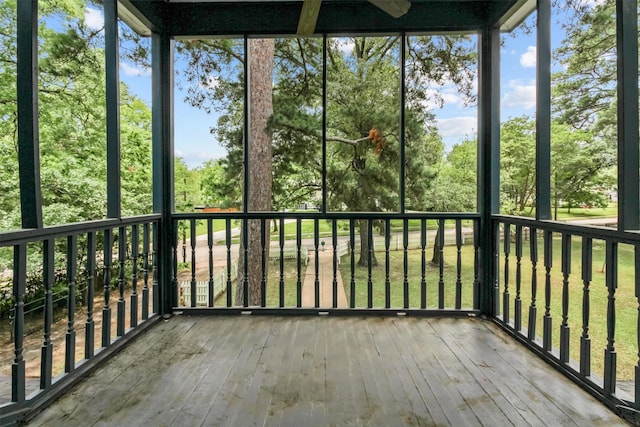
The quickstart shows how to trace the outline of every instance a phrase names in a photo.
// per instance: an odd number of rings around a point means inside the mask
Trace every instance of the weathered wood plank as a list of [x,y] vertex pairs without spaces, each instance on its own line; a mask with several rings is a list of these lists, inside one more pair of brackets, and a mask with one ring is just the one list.
[[415,426],[450,425],[626,425],[621,419],[511,339],[492,323],[476,319],[369,318],[343,317],[263,317],[254,316],[216,317],[176,316],[146,333],[31,422],[35,426],[64,424],[65,427],[91,425],[161,425],[272,426],[311,425],[360,426],[394,425]]

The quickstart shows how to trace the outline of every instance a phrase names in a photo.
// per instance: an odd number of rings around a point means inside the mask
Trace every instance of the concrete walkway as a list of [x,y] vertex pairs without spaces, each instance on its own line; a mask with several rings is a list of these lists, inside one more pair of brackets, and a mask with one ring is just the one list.
[[[333,296],[332,292],[333,286],[333,248],[329,247],[322,251],[318,251],[318,278],[320,295],[319,306],[325,308],[329,308],[333,307]],[[302,293],[302,307],[315,307],[315,252],[310,252],[309,257],[309,261],[304,279]],[[340,308],[347,308],[348,304],[342,278],[339,270],[336,271],[337,291],[337,306]]]

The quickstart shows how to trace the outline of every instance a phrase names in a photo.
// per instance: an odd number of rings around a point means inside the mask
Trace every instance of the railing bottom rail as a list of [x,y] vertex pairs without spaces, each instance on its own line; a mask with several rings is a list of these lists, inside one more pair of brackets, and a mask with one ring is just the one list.
[[471,309],[467,310],[447,309],[420,309],[350,308],[286,307],[279,308],[267,307],[182,307],[173,312],[176,315],[196,315],[200,316],[211,315],[266,315],[311,316],[319,315],[334,316],[379,316],[434,317],[465,318],[472,317],[476,317],[480,315],[480,311]]

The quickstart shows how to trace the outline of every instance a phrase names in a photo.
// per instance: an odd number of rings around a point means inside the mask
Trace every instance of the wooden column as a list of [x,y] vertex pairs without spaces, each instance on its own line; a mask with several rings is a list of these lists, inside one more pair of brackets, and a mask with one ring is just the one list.
[[153,181],[153,212],[162,214],[157,235],[158,261],[157,265],[160,296],[159,300],[160,304],[159,310],[160,314],[169,314],[177,297],[176,290],[171,288],[172,274],[171,267],[173,263],[171,246],[175,245],[172,218],[174,207],[174,176],[173,99],[173,54],[174,42],[166,35],[152,33],[152,147]]
[[638,35],[637,12],[637,0],[616,0],[617,55],[617,75],[618,153],[618,230],[640,230],[639,175],[639,156],[638,81]]
[[537,0],[537,60],[536,64],[537,72],[537,101],[536,124],[536,220],[551,220],[551,106],[551,9],[551,0]]
[[121,214],[120,148],[120,110],[119,106],[120,98],[118,29],[117,0],[104,0],[105,50],[106,96],[106,115],[107,163],[107,218],[119,218]]
[[497,235],[493,227],[491,215],[499,213],[500,163],[500,34],[498,25],[483,29],[479,38],[479,68],[478,111],[478,183],[477,187],[478,209],[481,216],[480,227],[479,268],[480,294],[480,309],[482,313],[493,316],[497,314],[497,297],[494,284],[498,280],[496,266],[497,246]]
[[40,177],[38,101],[38,0],[22,0],[17,2],[17,95],[18,153],[20,188],[21,220],[23,228],[39,228],[43,227],[42,216],[42,207]]

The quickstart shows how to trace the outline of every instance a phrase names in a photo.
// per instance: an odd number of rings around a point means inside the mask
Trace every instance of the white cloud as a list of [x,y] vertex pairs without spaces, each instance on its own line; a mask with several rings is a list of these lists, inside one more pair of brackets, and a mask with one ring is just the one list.
[[475,134],[477,129],[477,116],[460,116],[458,117],[443,119],[436,119],[436,125],[439,132],[442,137],[464,137],[470,135]]
[[453,93],[450,93],[444,92],[440,94],[445,104],[456,104],[459,102],[460,98],[457,94]]
[[536,46],[528,46],[527,51],[521,55],[520,59],[520,63],[523,67],[528,68],[532,68],[536,66],[537,57],[536,52],[537,54]]
[[104,26],[104,18],[101,10],[90,8],[85,8],[85,13],[84,17],[85,19],[85,23],[88,28],[92,30],[101,30]]
[[125,63],[120,63],[120,68],[125,75],[130,76],[150,76],[151,74],[151,69],[149,68],[138,68],[129,64]]
[[523,82],[519,80],[511,80],[508,84],[508,91],[504,96],[502,100],[502,106],[509,108],[529,108],[527,109],[535,108],[536,104],[536,89],[535,82]]
[[191,168],[199,166],[203,164],[204,162],[215,159],[220,158],[219,153],[217,156],[215,152],[208,152],[198,151],[196,152],[192,151],[184,152],[179,150],[175,150],[175,155],[182,158],[183,161]]

